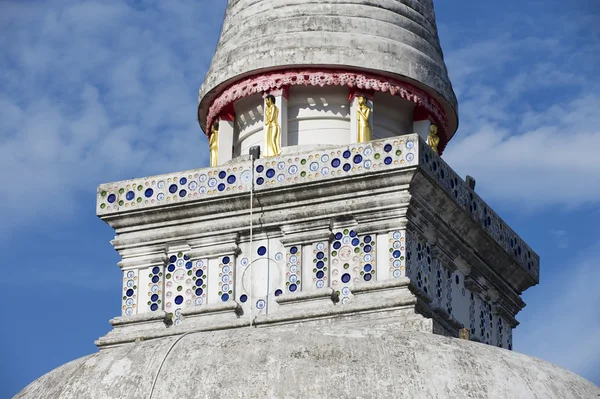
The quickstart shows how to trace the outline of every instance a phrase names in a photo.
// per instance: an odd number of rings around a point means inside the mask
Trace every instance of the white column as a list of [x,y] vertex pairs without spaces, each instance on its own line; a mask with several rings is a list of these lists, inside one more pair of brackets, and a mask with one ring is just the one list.
[[430,120],[426,119],[425,120],[415,121],[413,121],[413,132],[419,134],[419,135],[426,143],[428,139],[429,129],[431,125],[432,124]]
[[[357,94],[353,98],[350,104],[350,116],[351,122],[350,131],[349,144],[358,142],[358,119],[357,115],[358,99],[361,95]],[[371,110],[369,118],[369,123],[371,127],[372,137],[373,135],[373,127],[374,129],[373,120],[373,115],[374,111],[373,106],[374,105],[372,100],[369,100],[365,95],[366,104]]]
[[233,158],[234,122],[233,120],[220,119],[219,122],[218,145],[218,164],[221,165],[229,161]]

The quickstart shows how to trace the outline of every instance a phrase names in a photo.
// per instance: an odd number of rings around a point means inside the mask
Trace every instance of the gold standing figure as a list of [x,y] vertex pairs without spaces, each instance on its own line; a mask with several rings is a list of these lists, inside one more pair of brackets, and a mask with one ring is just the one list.
[[436,154],[439,154],[438,149],[438,147],[440,139],[438,135],[437,134],[438,129],[436,125],[432,124],[430,127],[428,137],[428,143],[432,149]]
[[266,98],[266,105],[264,117],[265,127],[265,144],[266,146],[265,157],[272,157],[280,155],[281,149],[280,127],[278,123],[278,117],[279,111],[275,103],[275,97],[269,94]]
[[371,127],[369,121],[371,110],[366,103],[366,99],[360,95],[357,99],[357,111],[358,133],[358,142],[366,142],[371,141]]
[[210,159],[210,167],[214,167],[218,165],[218,123],[214,123],[211,128],[211,134],[209,139]]

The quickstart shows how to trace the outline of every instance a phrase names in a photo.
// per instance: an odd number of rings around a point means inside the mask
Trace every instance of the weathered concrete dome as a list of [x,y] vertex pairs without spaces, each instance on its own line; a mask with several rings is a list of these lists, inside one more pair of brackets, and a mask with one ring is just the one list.
[[75,399],[106,399],[110,398],[149,399],[156,378],[151,398],[178,398],[410,398],[595,398],[600,392],[598,387],[576,375],[544,361],[506,350],[468,341],[428,334],[386,331],[387,329],[362,329],[349,325],[344,328],[314,329],[305,326],[237,329],[159,339],[107,350],[70,362],[39,378],[17,395],[16,399],[44,399],[48,398]]
[[220,39],[209,70],[201,90],[198,117],[202,128],[206,131],[207,114],[215,98],[225,89],[243,78],[269,71],[311,67],[322,68],[337,68],[345,71],[360,70],[410,83],[425,91],[441,104],[447,122],[446,139],[450,139],[457,129],[457,101],[448,76],[439,42],[432,0],[335,0],[325,1],[303,0],[229,0]]

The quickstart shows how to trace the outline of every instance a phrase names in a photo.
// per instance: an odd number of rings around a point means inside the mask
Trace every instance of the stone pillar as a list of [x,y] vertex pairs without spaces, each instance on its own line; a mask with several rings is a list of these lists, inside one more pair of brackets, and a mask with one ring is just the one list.
[[218,146],[219,150],[218,159],[218,164],[221,165],[229,161],[233,158],[234,136],[234,125],[235,115],[232,113],[225,113],[219,116],[219,129]]
[[418,134],[426,143],[428,139],[429,129],[432,123],[428,112],[423,108],[418,106],[414,108],[413,119],[413,132]]
[[357,107],[358,99],[356,98],[361,96],[366,98],[366,103],[371,109],[370,117],[369,118],[369,123],[371,127],[373,136],[373,128],[374,130],[373,119],[374,109],[373,96],[362,92],[355,91],[351,91],[350,96],[350,133],[349,142],[350,144],[358,142],[358,128]]

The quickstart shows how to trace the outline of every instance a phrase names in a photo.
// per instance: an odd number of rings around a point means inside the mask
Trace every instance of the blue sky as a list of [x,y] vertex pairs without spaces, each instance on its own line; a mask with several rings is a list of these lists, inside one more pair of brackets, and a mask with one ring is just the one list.
[[[196,122],[197,91],[203,80],[218,38],[226,1],[204,0],[159,1],[109,0],[96,1],[56,0],[49,2],[0,0],[0,221],[0,249],[5,255],[0,282],[5,300],[4,326],[0,331],[0,397],[10,397],[34,379],[64,363],[96,351],[93,341],[110,330],[109,319],[120,313],[121,276],[117,264],[119,257],[109,244],[115,233],[95,216],[95,190],[99,183],[208,166],[207,142]],[[598,75],[600,68],[600,7],[589,1],[538,0],[490,2],[463,0],[435,1],[442,46],[460,106],[460,128],[443,156],[460,175],[471,174],[477,179],[477,192],[541,255],[541,283],[524,294],[527,306],[517,317],[521,324],[514,333],[515,350],[548,360],[582,375],[600,386],[600,155],[600,86]]]

